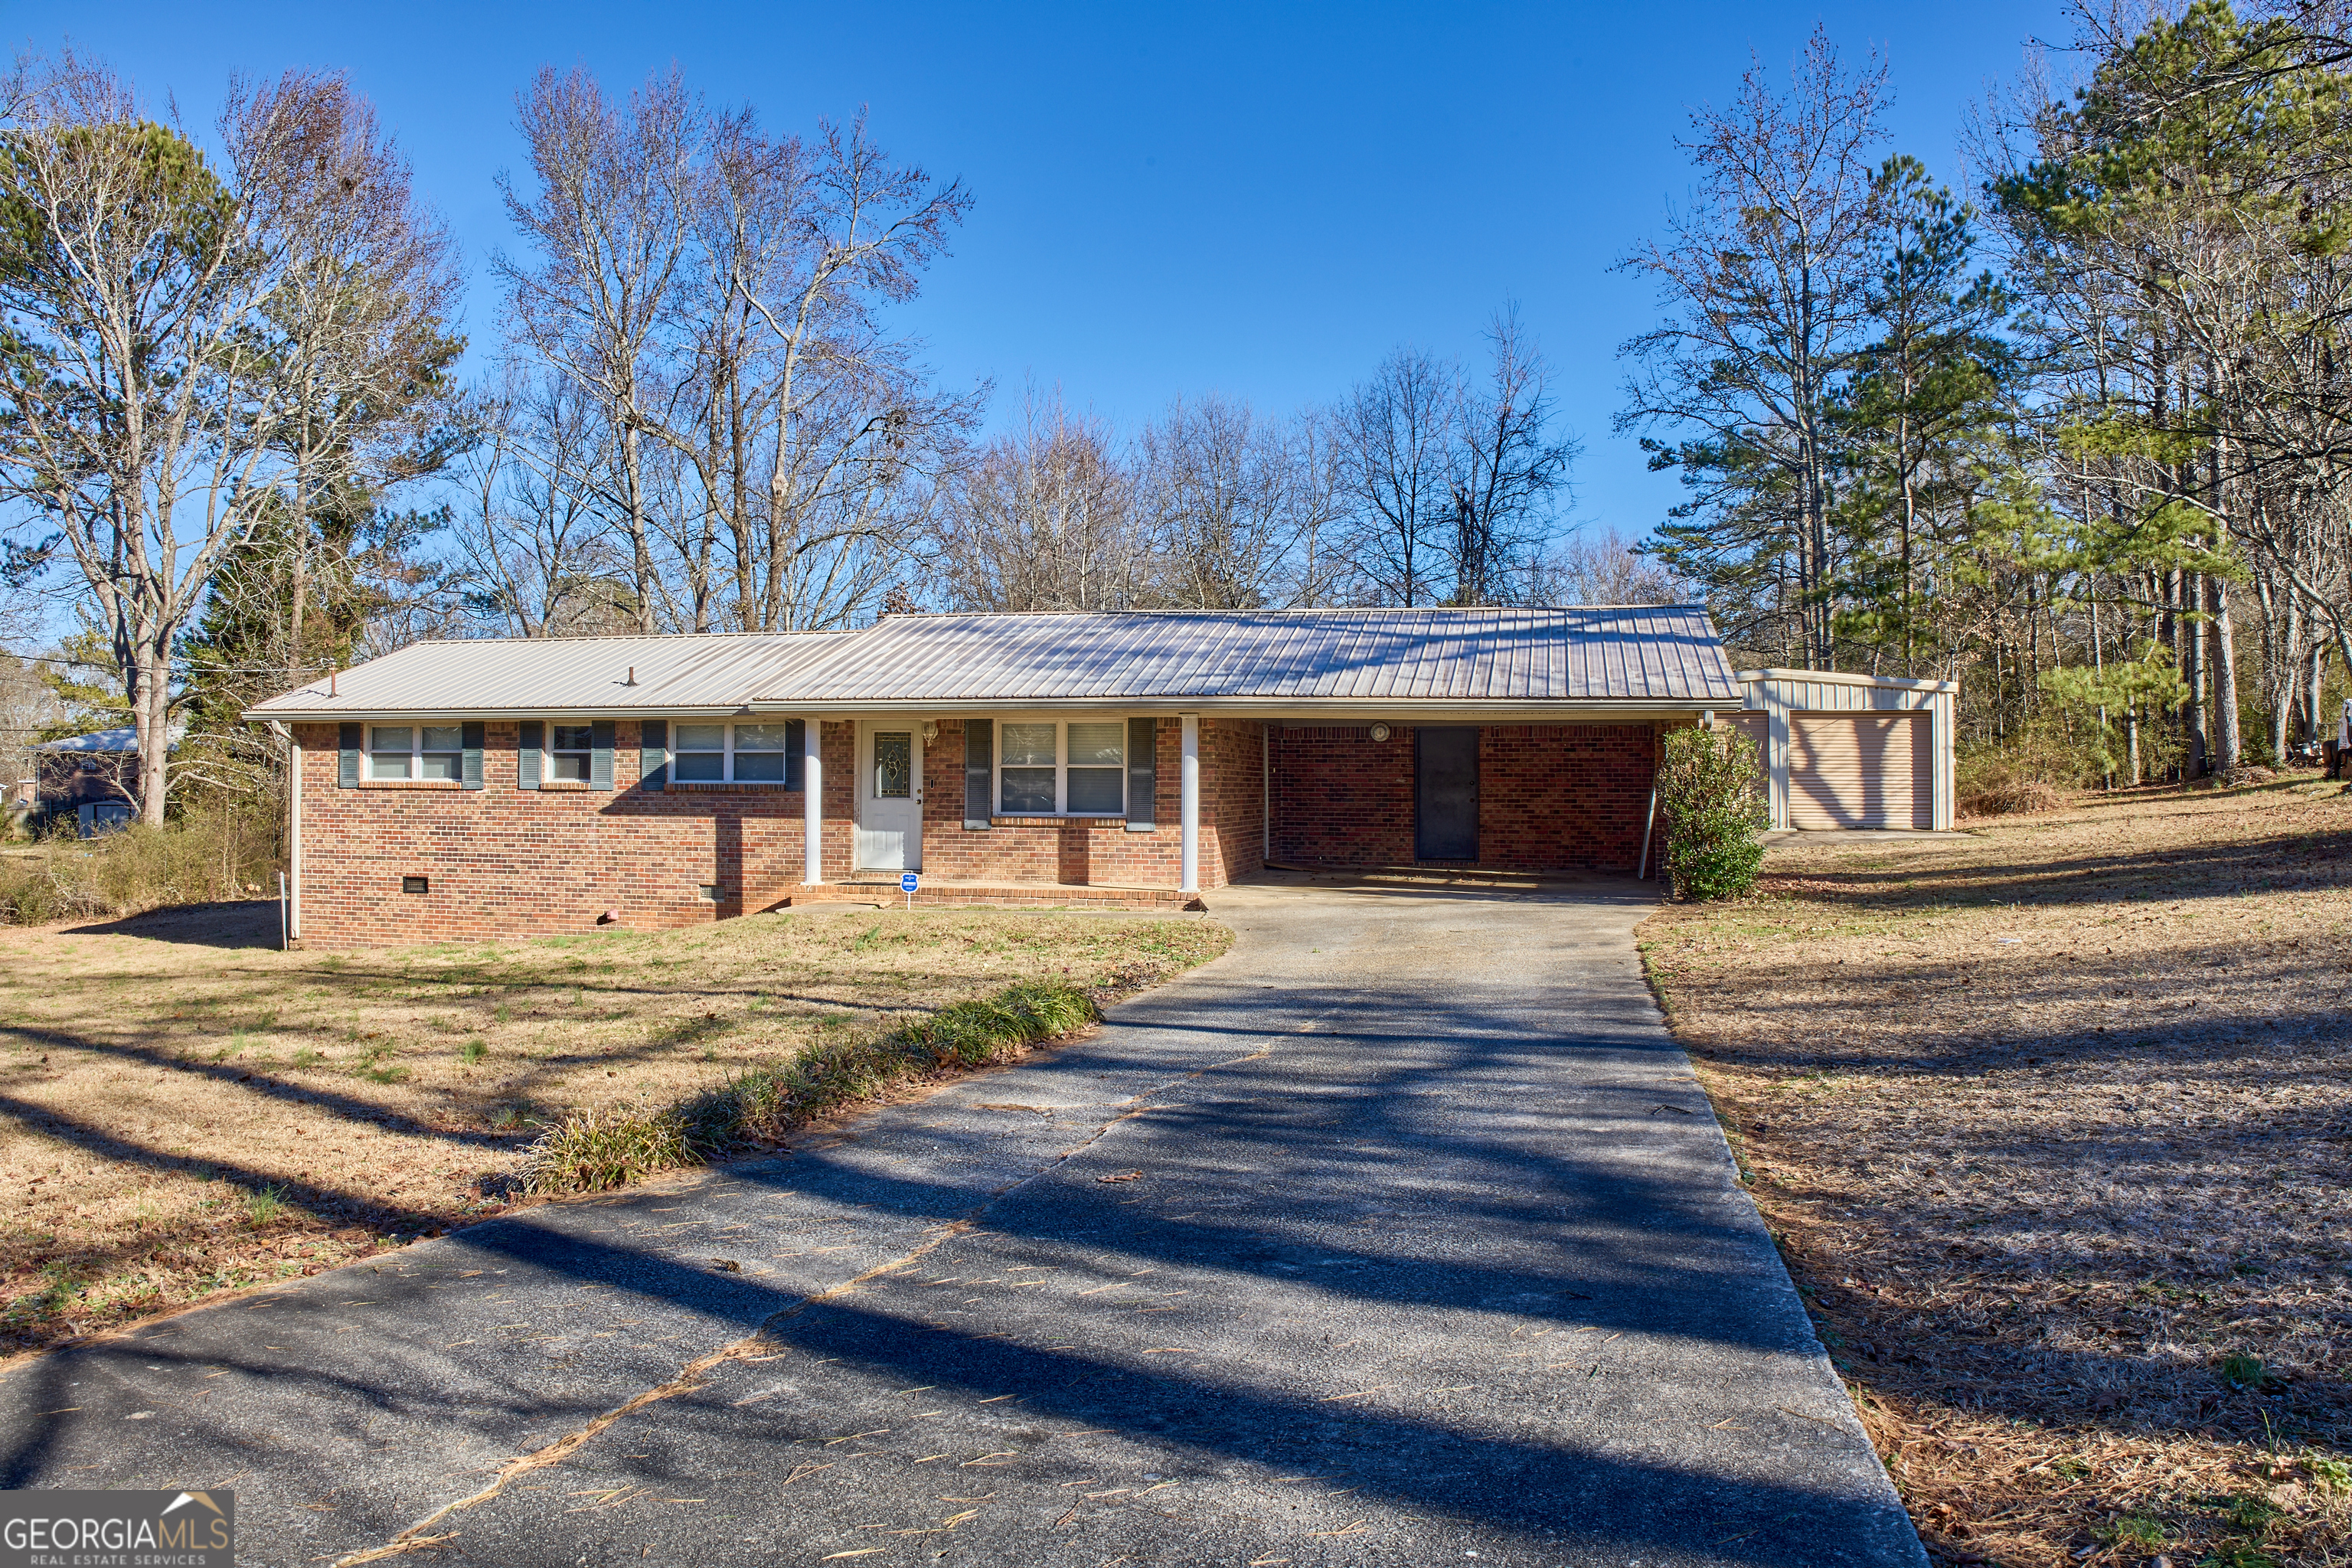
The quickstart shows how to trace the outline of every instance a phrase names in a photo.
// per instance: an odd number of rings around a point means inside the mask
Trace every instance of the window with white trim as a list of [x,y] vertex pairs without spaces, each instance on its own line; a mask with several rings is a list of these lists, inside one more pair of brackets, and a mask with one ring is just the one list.
[[592,724],[550,724],[550,740],[542,777],[547,782],[587,784],[591,782],[594,731]]
[[462,726],[370,726],[368,778],[380,781],[417,780],[462,782],[464,744]]
[[672,777],[681,783],[761,783],[784,784],[790,782],[794,724],[782,721],[763,722],[700,723],[684,721],[674,725]]
[[1006,816],[1123,816],[1125,807],[1127,725],[1124,720],[1076,721],[1009,721],[997,724],[997,810]]

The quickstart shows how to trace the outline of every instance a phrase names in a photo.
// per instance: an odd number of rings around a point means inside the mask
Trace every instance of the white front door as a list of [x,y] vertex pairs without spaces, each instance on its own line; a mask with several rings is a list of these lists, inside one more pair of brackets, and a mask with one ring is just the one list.
[[920,752],[917,725],[910,723],[860,723],[856,837],[856,865],[862,869],[920,869]]

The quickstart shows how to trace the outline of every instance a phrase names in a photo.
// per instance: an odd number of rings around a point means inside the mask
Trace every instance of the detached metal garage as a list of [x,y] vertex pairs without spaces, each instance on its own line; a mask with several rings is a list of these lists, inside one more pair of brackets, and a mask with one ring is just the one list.
[[1953,699],[1958,684],[1814,671],[1762,669],[1737,674],[1745,694],[1745,710],[1724,719],[1756,740],[1768,780],[1772,827],[1817,830],[1856,829],[1945,830],[1953,820]]

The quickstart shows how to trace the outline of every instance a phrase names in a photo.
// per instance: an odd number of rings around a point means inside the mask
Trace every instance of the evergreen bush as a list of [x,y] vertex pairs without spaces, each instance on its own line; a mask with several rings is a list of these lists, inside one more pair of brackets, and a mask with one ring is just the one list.
[[1770,820],[1754,745],[1737,731],[1692,729],[1669,731],[1656,782],[1660,823],[1665,834],[1664,864],[1677,895],[1704,901],[1741,897],[1753,889],[1764,855],[1759,833]]

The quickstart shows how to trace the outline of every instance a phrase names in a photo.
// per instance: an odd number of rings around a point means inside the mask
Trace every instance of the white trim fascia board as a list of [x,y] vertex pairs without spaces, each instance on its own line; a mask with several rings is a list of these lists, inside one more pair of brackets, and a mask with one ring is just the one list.
[[1031,712],[1081,711],[1169,716],[1191,712],[1254,719],[1328,719],[1351,715],[1365,721],[1476,717],[1490,721],[1555,721],[1561,719],[1608,716],[1626,718],[1723,710],[1737,708],[1742,698],[1736,694],[1707,698],[1582,700],[1537,705],[1520,701],[1347,699],[1311,700],[1271,699],[1208,699],[1171,697],[1079,699],[1006,698],[1003,699],[847,703],[821,703],[756,700],[746,711],[835,719],[878,715],[930,717],[993,716]]
[[875,717],[1001,716],[1008,713],[1068,711],[1171,716],[1188,711],[1252,719],[1400,721],[1475,718],[1487,722],[1551,722],[1579,719],[1639,720],[1646,717],[1736,710],[1743,699],[1736,694],[1710,698],[1585,700],[1540,705],[1465,700],[1343,699],[1304,703],[1257,699],[1028,699],[845,704],[766,700],[747,704],[698,707],[535,705],[485,709],[432,708],[344,708],[313,710],[246,710],[243,719],[278,722],[344,721],[430,722],[565,717],[612,719],[719,719],[818,717],[834,721]]
[[1870,676],[1849,673],[1769,668],[1735,672],[1734,679],[1744,684],[1770,681],[1804,681],[1876,688],[1954,692],[1959,689],[1958,682]]
[[341,708],[324,710],[247,710],[238,715],[244,720],[269,722],[352,721],[387,721],[416,723],[563,717],[606,719],[640,718],[695,718],[736,719],[757,716],[753,709],[738,703],[720,706],[654,708],[625,705],[604,706],[540,704],[487,709],[434,708]]

